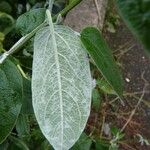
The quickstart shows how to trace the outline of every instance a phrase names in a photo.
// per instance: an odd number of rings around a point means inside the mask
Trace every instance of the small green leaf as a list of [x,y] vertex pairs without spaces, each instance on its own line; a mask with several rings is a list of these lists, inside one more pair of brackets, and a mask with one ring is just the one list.
[[111,130],[112,135],[116,137],[116,140],[119,140],[121,139],[126,135],[120,131],[121,130],[116,127],[112,127]]
[[29,139],[30,135],[29,136],[30,128],[28,117],[27,115],[20,114],[17,121],[16,125],[16,129],[18,133],[18,136],[23,139],[25,139],[23,140]]
[[108,94],[111,94],[116,95],[116,92],[115,92],[107,81],[103,79],[99,80],[97,80],[97,84],[102,91]]
[[0,42],[3,42],[4,38],[5,40],[5,35],[1,32],[0,33]]
[[88,137],[85,133],[82,133],[82,134],[79,139],[76,143],[71,149],[72,150],[90,150],[92,143],[92,139]]
[[101,96],[98,90],[97,89],[93,89],[92,96],[92,104],[93,108],[97,111],[99,110],[101,103],[101,99],[102,101]]
[[33,114],[32,100],[31,85],[31,81],[27,79],[23,78],[23,97],[22,108],[21,113],[24,114]]
[[42,143],[40,147],[41,150],[54,150],[52,146],[51,146],[47,140],[46,140],[43,142]]
[[[66,0],[55,0],[54,2],[53,9],[52,13],[55,14],[59,13],[65,6],[66,4]],[[68,1],[67,3],[69,3]]]
[[109,150],[109,146],[111,145],[105,143],[105,142],[97,140],[96,139],[95,148],[96,146],[95,150]]
[[0,33],[0,53],[5,50],[3,48],[3,43],[5,36],[1,31]]
[[86,27],[81,33],[81,39],[88,52],[94,61],[100,71],[105,78],[111,86],[115,91],[120,98],[122,98],[123,91],[122,78],[120,73],[113,58],[112,53],[105,41],[101,33],[96,28],[92,27]]
[[148,52],[150,53],[150,0],[116,0],[117,2],[118,7],[120,11],[120,13],[124,19],[128,26],[134,34],[143,44]]
[[11,13],[12,9],[12,8],[9,3],[3,0],[3,1],[0,2],[0,11],[3,12],[7,13]]
[[1,144],[0,145],[0,150],[8,150],[8,146],[9,146],[8,140],[6,140]]
[[38,8],[40,9],[34,9],[28,12],[27,12],[19,17],[17,20],[16,24],[16,28],[20,31],[22,35],[24,35],[32,31],[33,30],[42,23],[44,22],[45,18],[45,13],[46,9],[42,8]]
[[12,27],[14,24],[15,23],[13,18],[9,15],[7,13],[1,12],[0,13],[0,32],[4,33],[5,34],[9,33],[12,28]]
[[118,135],[116,134],[120,132],[120,131],[117,127],[113,127],[111,128],[111,132],[114,136]]
[[7,137],[10,133],[14,127],[21,109],[22,101],[22,78],[16,67],[11,61],[7,60],[6,60],[4,64],[0,65],[0,143],[2,143]]
[[29,149],[25,142],[20,139],[13,136],[9,136],[9,138],[13,143],[16,147],[16,148],[11,148],[12,150],[15,149],[16,150],[17,147],[17,149],[22,150],[29,150]]

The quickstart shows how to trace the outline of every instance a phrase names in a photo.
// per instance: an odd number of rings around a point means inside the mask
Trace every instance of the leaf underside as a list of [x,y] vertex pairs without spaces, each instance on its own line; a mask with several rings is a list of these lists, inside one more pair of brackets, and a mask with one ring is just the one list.
[[85,49],[84,49],[78,36],[68,27],[60,26],[58,25],[54,27],[54,32],[52,31],[53,29],[49,26],[42,29],[36,34],[34,44],[33,74],[32,79],[32,84],[33,106],[36,117],[40,127],[43,133],[48,140],[56,150],[66,150],[73,146],[73,144],[77,141],[85,127],[90,111],[92,85],[89,64]]
[[14,127],[21,109],[22,91],[22,78],[16,67],[11,61],[7,60],[5,63],[0,66],[0,143],[2,143],[9,135]]

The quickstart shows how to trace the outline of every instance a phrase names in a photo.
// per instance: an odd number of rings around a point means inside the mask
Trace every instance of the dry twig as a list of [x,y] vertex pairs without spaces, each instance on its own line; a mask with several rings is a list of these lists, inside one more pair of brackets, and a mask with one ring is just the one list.
[[145,83],[142,94],[138,102],[135,107],[132,111],[129,117],[129,118],[122,128],[121,131],[122,133],[128,124],[129,124],[133,117],[135,113],[142,101],[147,87],[148,86],[148,82],[147,81],[144,77],[144,73],[146,72],[143,72],[141,77]]

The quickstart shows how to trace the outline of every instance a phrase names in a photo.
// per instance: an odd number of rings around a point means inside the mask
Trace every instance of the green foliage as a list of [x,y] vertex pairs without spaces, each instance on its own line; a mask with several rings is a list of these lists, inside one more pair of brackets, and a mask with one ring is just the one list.
[[102,79],[101,80],[97,80],[97,84],[98,86],[104,93],[116,95],[116,93],[109,84],[106,80]]
[[14,127],[21,109],[22,101],[22,87],[23,89],[22,82],[22,78],[15,65],[9,60],[8,59],[5,63],[0,66],[0,78],[1,76],[0,83],[0,129],[1,133],[0,136],[0,143],[2,143],[7,137],[10,133]]
[[76,143],[71,149],[72,150],[90,150],[91,148],[92,143],[92,139],[89,137],[84,133],[80,136],[80,137],[78,141]]
[[23,100],[21,112],[23,114],[27,114],[30,115],[28,114],[33,114],[32,100],[31,85],[31,81],[25,78],[23,78]]
[[22,35],[25,35],[29,33],[37,27],[42,23],[44,22],[45,18],[45,13],[46,9],[42,8],[38,8],[40,9],[35,9],[31,10],[28,12],[27,12],[19,17],[17,20],[16,24],[16,28],[20,31]]
[[15,137],[16,136],[9,136],[10,141],[12,141],[12,145],[11,143],[8,148],[10,150],[15,150],[13,149],[17,150],[15,149],[21,150],[19,149],[24,150],[29,150],[28,146],[20,139]]
[[7,150],[9,145],[8,141],[6,140],[1,144],[0,145],[0,150]]
[[95,146],[96,150],[109,150],[109,146],[111,146],[109,144],[103,141],[97,140],[96,141]]
[[99,110],[101,105],[102,99],[100,92],[99,93],[98,89],[93,89],[92,96],[92,104],[93,108],[97,111]]
[[121,99],[122,98],[123,90],[122,79],[114,60],[112,53],[105,41],[102,35],[96,28],[92,27],[88,27],[84,29],[83,30],[81,33],[81,39],[88,52],[94,61],[99,70],[114,90],[118,95]]
[[30,128],[28,116],[23,114],[20,114],[17,121],[16,125],[16,129],[18,134],[18,137],[24,140],[30,140]]
[[150,1],[148,0],[115,0],[117,1],[118,9],[119,9],[122,16],[127,24],[131,30],[136,36],[143,44],[148,52],[150,52]]
[[0,4],[0,11],[3,12],[10,14],[12,12],[12,8],[9,3],[5,1],[1,1]]
[[8,34],[11,30],[14,24],[14,20],[13,17],[6,13],[2,12],[0,12],[0,32],[3,32],[4,34]]
[[5,36],[1,31],[0,34],[0,53],[4,51],[3,47],[3,43]]
[[[53,148],[45,138],[49,138],[53,145],[59,145],[61,141],[64,146],[68,145],[69,141],[71,146],[75,143],[71,150],[118,150],[120,140],[124,139],[124,134],[116,127],[111,128],[112,139],[104,140],[94,135],[95,129],[88,137],[84,132],[80,135],[85,125],[90,109],[91,78],[88,66],[88,59],[83,48],[84,46],[97,67],[93,65],[95,69],[100,71],[104,78],[100,80],[101,76],[96,79],[96,86],[93,90],[92,97],[92,110],[98,112],[100,111],[103,98],[103,94],[108,94],[117,95],[122,99],[123,87],[122,79],[117,67],[111,51],[100,32],[96,28],[90,27],[84,29],[81,33],[81,41],[76,33],[70,28],[58,25],[53,25],[52,20],[48,27],[41,29],[36,35],[34,47],[33,47],[34,37],[35,32],[31,34],[34,29],[38,27],[45,21],[45,8],[39,8],[47,5],[45,0],[27,0],[29,11],[23,14],[15,21],[14,18],[27,10],[27,6],[21,0],[21,11],[17,10],[19,4],[17,0],[10,0],[6,1],[2,0],[0,3],[0,52],[4,52],[3,46],[8,41],[13,39],[12,43],[17,42],[20,37],[15,32],[16,29],[20,32],[23,37],[20,42],[22,45],[22,39],[27,38],[25,35],[30,34],[28,41],[21,50],[23,52],[18,52],[13,56],[17,59],[17,63],[7,59],[0,67],[0,150],[28,150],[30,149],[53,150]],[[131,29],[144,44],[147,49],[150,49],[149,41],[150,37],[149,27],[150,5],[149,1],[135,0],[116,0],[122,15]],[[52,14],[54,15],[60,12],[63,16],[82,0],[70,0],[66,2],[65,0],[56,0],[53,7]],[[118,23],[119,16],[111,16],[111,22],[106,23],[110,32],[115,32],[115,27]],[[38,98],[38,104],[33,101],[35,107],[33,112],[32,101],[32,90],[34,94],[34,98]],[[138,134],[141,143],[149,144],[147,140]],[[60,103],[57,91],[58,87],[63,96]],[[52,102],[54,102],[49,104],[50,100],[50,96],[56,95]],[[31,92],[31,79],[35,82]],[[33,51],[34,48],[34,65],[32,69]],[[63,111],[60,118],[60,111],[59,106]],[[65,138],[64,143],[58,137]],[[38,122],[35,120],[34,111],[36,115]],[[55,68],[49,68],[55,63]],[[42,133],[38,125],[41,125]],[[60,126],[63,126],[63,130],[60,130]],[[57,73],[59,69],[62,74]],[[56,20],[57,14],[53,19]],[[48,23],[51,20],[46,19]],[[60,81],[62,86],[60,90]],[[89,132],[87,127],[85,131]],[[42,116],[46,115],[46,119]],[[35,67],[37,69],[34,73]],[[43,136],[42,131],[46,137]],[[16,27],[14,25],[16,21]],[[15,66],[19,66],[19,69]],[[32,71],[34,72],[32,77]],[[56,58],[58,59],[56,63]]]
[[109,150],[118,150],[119,147],[118,142],[119,141],[124,137],[124,134],[116,127],[112,127],[111,130],[112,136],[113,134],[113,139],[110,141],[110,145]]
[[66,2],[66,0],[55,0],[54,3],[53,9],[52,13],[55,14],[59,13],[65,6]]

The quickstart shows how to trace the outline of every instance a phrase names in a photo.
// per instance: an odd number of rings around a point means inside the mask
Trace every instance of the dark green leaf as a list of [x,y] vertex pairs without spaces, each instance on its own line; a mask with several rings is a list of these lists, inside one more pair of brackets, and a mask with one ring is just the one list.
[[17,149],[22,150],[29,150],[29,149],[25,142],[20,139],[13,136],[9,136],[9,139],[13,142],[14,146],[12,146],[17,148],[11,148],[12,150],[16,149],[15,150]]
[[8,146],[9,146],[8,140],[6,140],[1,144],[0,145],[0,150],[8,150]]
[[52,13],[55,14],[59,13],[65,6],[66,0],[55,0],[53,7]]
[[107,81],[103,79],[99,80],[97,80],[97,84],[102,91],[108,94],[111,94],[116,95],[116,92],[115,92]]
[[97,140],[95,144],[96,149],[94,150],[109,150],[109,146],[111,145],[104,143],[106,142],[100,141]]
[[47,150],[55,150],[53,148],[47,140],[46,140],[43,142],[42,143],[40,147],[40,149]]
[[120,133],[120,131],[117,127],[113,127],[112,126],[111,131],[114,136],[116,136],[119,131]]
[[82,133],[82,134],[79,139],[76,143],[71,149],[72,150],[90,150],[91,145],[92,143],[92,139],[88,137],[85,133]]
[[21,109],[22,101],[22,78],[16,67],[11,61],[7,60],[4,64],[0,65],[0,143],[2,143],[7,137],[10,133],[14,127]]
[[100,107],[101,103],[101,99],[102,101],[101,96],[98,90],[97,89],[93,89],[92,96],[92,105],[94,109],[98,111]]
[[31,70],[32,68],[32,63],[33,59],[30,55],[29,57],[27,56],[17,56],[17,60],[18,58],[21,65],[22,66],[26,68],[27,69]]
[[14,24],[14,20],[11,16],[6,13],[2,12],[0,12],[0,32],[3,32],[5,34],[9,33],[11,30]]
[[117,0],[117,4],[121,14],[127,24],[131,30],[143,44],[148,51],[150,52],[150,0]]
[[111,51],[105,41],[101,33],[96,28],[92,27],[86,27],[81,33],[81,39],[88,52],[94,61],[100,71],[105,78],[111,86],[116,92],[121,99],[123,92],[123,90],[122,79],[119,71],[117,67],[113,57]]
[[16,125],[16,129],[18,133],[18,136],[23,139],[25,140],[28,139],[29,141],[30,134],[29,136],[30,128],[28,117],[27,115],[20,114],[17,121]]
[[123,138],[125,134],[119,131],[121,130],[116,127],[112,127],[111,129],[111,133],[114,134],[112,135],[117,137],[117,140],[119,140]]
[[5,38],[5,36],[1,31],[0,33],[0,53],[4,51],[3,46],[3,42]]
[[11,13],[12,9],[9,3],[5,1],[1,1],[0,4],[0,11],[3,12],[7,13]]
[[22,150],[17,146],[16,145],[16,144],[12,142],[13,143],[10,143],[7,150]]
[[33,30],[42,23],[44,22],[45,18],[45,11],[47,11],[43,8],[38,8],[40,9],[34,9],[28,12],[27,12],[19,17],[17,20],[16,27],[21,33],[23,35],[24,35],[32,31]]
[[31,85],[31,81],[27,79],[23,78],[23,100],[21,113],[24,114],[33,114],[32,100]]

